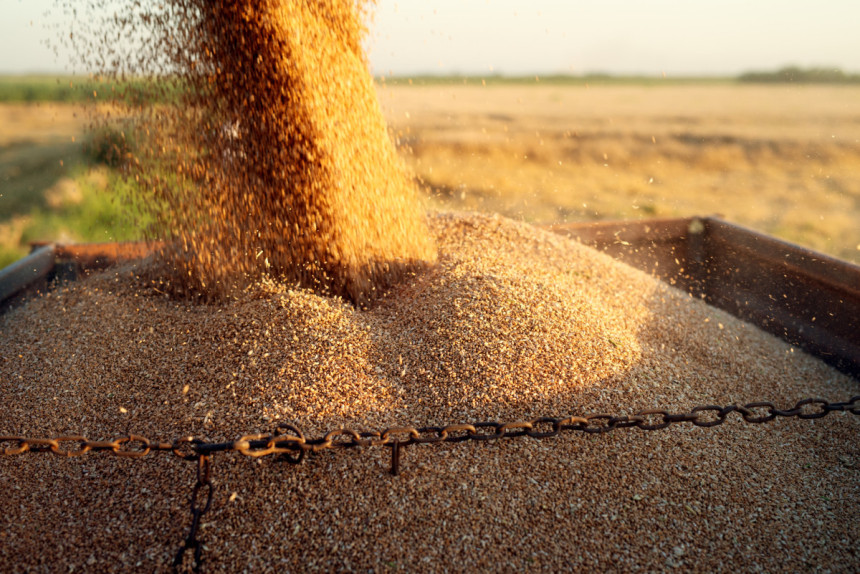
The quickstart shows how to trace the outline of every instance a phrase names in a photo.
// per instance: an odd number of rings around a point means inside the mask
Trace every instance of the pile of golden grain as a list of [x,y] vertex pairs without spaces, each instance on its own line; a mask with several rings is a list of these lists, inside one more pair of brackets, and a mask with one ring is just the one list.
[[[342,426],[362,430],[495,420],[504,422],[603,412],[619,415],[659,407],[678,412],[700,405],[772,400],[785,407],[809,395],[839,401],[857,393],[857,383],[760,331],[577,243],[500,217],[437,214],[425,222],[411,201],[411,186],[387,138],[361,51],[361,17],[355,0],[172,0],[149,8],[128,7],[115,21],[154,25],[156,42],[187,89],[185,108],[151,107],[149,143],[136,159],[144,188],[153,200],[155,227],[173,241],[168,258],[126,265],[51,292],[0,317],[0,435],[51,437],[74,434],[102,441],[131,433],[163,442],[190,435],[209,441],[230,441],[289,422],[313,437]],[[860,518],[859,418],[837,413],[819,421],[779,420],[761,427],[733,421],[712,430],[680,425],[658,432],[626,430],[598,436],[576,433],[553,439],[415,446],[406,450],[400,477],[388,476],[386,448],[322,452],[297,468],[271,459],[255,461],[233,453],[214,456],[215,498],[199,532],[207,571],[386,571],[659,570],[857,570]],[[42,453],[0,457],[0,571],[167,571],[190,525],[189,501],[196,466],[164,453],[133,461],[95,453],[69,460]],[[370,310],[360,311],[331,292],[360,303],[376,298]]]
[[[728,404],[770,399],[785,407],[809,395],[840,401],[858,392],[856,382],[756,329],[579,244],[518,223],[492,217],[446,215],[429,220],[440,249],[438,266],[405,282],[363,313],[339,300],[276,285],[260,286],[234,301],[211,306],[177,301],[152,290],[129,266],[56,291],[0,318],[4,352],[0,364],[4,406],[0,434],[51,436],[70,432],[101,440],[132,432],[159,441],[189,435],[220,441],[273,430],[278,422],[292,422],[311,436],[342,426],[364,430],[490,420],[508,421],[599,412],[626,414],[656,406],[679,412],[700,404]],[[327,451],[297,466],[227,454],[214,456],[215,501],[200,531],[211,571],[353,570],[383,572],[396,568],[409,571],[613,569],[776,570],[791,566],[846,572],[857,568],[856,542],[860,536],[858,416],[834,414],[817,421],[783,420],[756,426],[734,420],[712,430],[682,425],[650,433],[632,429],[594,437],[578,433],[554,439],[409,447],[399,477],[387,475],[388,448]],[[196,467],[161,453],[135,462],[92,453],[78,460],[34,454],[0,458],[5,495],[0,500],[0,562],[5,570],[30,567],[69,571],[167,568],[190,524],[189,499]]]

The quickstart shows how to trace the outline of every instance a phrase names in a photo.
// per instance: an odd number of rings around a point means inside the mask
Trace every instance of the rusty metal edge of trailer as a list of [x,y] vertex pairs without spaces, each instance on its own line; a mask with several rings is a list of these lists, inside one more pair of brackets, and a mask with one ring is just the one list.
[[551,226],[551,230],[568,236],[647,272],[796,346],[860,381],[860,266],[816,252],[714,217],[665,220],[614,221],[595,224],[581,223]]
[[55,268],[56,260],[55,246],[51,244],[46,244],[35,249],[27,256],[0,270],[0,313],[17,298],[21,298],[31,292],[47,289],[49,279]]
[[739,226],[718,220],[707,221],[706,266],[709,273],[723,276],[716,279],[709,277],[706,283],[706,301],[764,329],[819,357],[843,371],[860,379],[860,267],[766,236],[753,233]]
[[[765,330],[816,356],[860,381],[860,266],[813,251],[713,217],[587,222],[549,225],[544,228],[600,250]],[[138,242],[62,245],[38,245],[33,254],[0,271],[0,312],[19,300],[54,283],[72,279],[88,271],[105,268],[118,261],[144,257],[158,248],[158,244]]]

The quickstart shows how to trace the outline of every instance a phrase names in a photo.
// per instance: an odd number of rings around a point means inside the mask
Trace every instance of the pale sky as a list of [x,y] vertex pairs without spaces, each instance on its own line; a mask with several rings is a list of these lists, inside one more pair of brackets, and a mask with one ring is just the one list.
[[[735,74],[753,69],[774,69],[787,65],[839,67],[847,72],[860,72],[860,0],[391,0],[379,0],[368,45],[374,74],[462,73],[479,74],[585,73],[590,72],[690,75]],[[51,30],[45,26],[63,22],[53,0],[0,0],[0,73],[53,72],[68,71],[66,55],[57,60],[44,43]]]

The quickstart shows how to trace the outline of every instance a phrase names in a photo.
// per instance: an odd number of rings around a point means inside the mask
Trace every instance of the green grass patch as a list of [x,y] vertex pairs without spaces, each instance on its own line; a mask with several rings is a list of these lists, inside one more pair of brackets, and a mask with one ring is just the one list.
[[68,177],[61,179],[53,186],[41,192],[42,197],[32,202],[29,210],[0,219],[0,267],[4,267],[27,254],[32,241],[83,242],[109,242],[139,239],[144,222],[140,217],[132,199],[131,183],[124,180],[116,171],[103,167],[80,166]]
[[139,238],[146,222],[135,205],[132,182],[124,180],[117,168],[116,152],[129,143],[115,133],[102,133],[81,143],[68,142],[48,144],[21,141],[0,148],[0,267],[4,267],[26,255],[31,241],[85,242],[119,241]]

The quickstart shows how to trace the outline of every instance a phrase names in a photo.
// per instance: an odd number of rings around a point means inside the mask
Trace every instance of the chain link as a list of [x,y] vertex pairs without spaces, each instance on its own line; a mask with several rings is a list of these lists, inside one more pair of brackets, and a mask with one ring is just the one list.
[[[214,486],[210,477],[211,461],[209,455],[199,455],[197,459],[197,479],[192,491],[190,506],[192,520],[188,535],[181,545],[175,557],[173,564],[174,571],[180,571],[183,565],[186,552],[193,550],[193,561],[191,566],[192,572],[201,572],[203,560],[202,558],[203,542],[197,538],[202,516],[210,510],[214,494]],[[198,503],[198,498],[202,489],[205,489],[205,501],[201,507]]]
[[245,435],[235,441],[215,443],[192,437],[185,437],[169,442],[152,441],[139,435],[128,435],[109,441],[91,441],[82,436],[66,435],[55,438],[27,438],[19,436],[0,436],[0,455],[14,455],[49,452],[59,456],[76,457],[92,452],[104,452],[121,457],[141,458],[156,452],[170,452],[184,460],[200,460],[216,453],[232,451],[253,458],[277,455],[279,459],[294,464],[302,463],[306,453],[334,449],[384,446],[398,449],[416,444],[455,443],[467,441],[489,441],[527,436],[536,439],[556,437],[564,432],[605,433],[621,429],[635,428],[645,431],[662,430],[674,424],[691,423],[696,426],[706,428],[724,424],[732,413],[737,413],[746,423],[761,424],[778,418],[817,419],[837,410],[860,415],[860,395],[846,401],[833,403],[817,398],[800,399],[791,409],[780,410],[773,402],[763,401],[727,406],[707,405],[697,406],[687,413],[671,413],[665,409],[647,410],[631,415],[595,414],[562,418],[546,417],[508,423],[488,422],[451,424],[443,427],[425,427],[399,426],[371,432],[337,428],[317,438],[306,438],[302,431],[294,425],[281,423],[272,434]]

